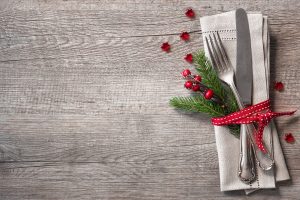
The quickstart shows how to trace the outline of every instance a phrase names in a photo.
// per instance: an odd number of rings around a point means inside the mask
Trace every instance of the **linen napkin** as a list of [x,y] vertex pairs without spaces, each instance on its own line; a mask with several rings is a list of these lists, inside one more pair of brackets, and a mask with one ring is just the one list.
[[[239,139],[232,135],[227,127],[223,126],[214,126],[219,163],[220,183],[221,191],[244,190],[248,194],[260,188],[276,188],[276,182],[290,179],[287,167],[284,158],[278,135],[276,128],[273,122],[264,129],[264,141],[270,141],[270,137],[272,137],[273,141],[275,168],[268,171],[264,171],[257,166],[257,173],[258,177],[256,181],[249,185],[242,182],[238,177],[239,147]],[[268,18],[260,13],[248,13],[249,27],[250,31],[253,69],[253,89],[252,100],[253,104],[269,99],[269,37],[267,23]],[[236,28],[235,11],[232,11],[224,13],[200,18],[200,22],[203,38],[209,34],[218,31],[222,40],[223,45],[234,69],[236,68]],[[207,57],[209,57],[207,46],[204,43],[204,49]],[[269,150],[271,147],[266,144]]]

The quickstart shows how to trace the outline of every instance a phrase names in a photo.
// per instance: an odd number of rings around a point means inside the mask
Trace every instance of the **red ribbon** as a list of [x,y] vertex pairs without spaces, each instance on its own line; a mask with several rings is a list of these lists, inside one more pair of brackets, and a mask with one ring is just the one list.
[[212,118],[211,121],[213,125],[221,126],[225,125],[236,124],[244,124],[257,123],[258,126],[256,132],[254,133],[255,135],[256,144],[261,151],[266,152],[266,150],[263,144],[263,131],[265,126],[267,126],[270,121],[274,118],[285,115],[291,115],[295,113],[297,111],[287,112],[272,112],[270,108],[270,100],[267,100],[262,102],[255,105],[250,106],[239,111],[235,112],[223,117]]

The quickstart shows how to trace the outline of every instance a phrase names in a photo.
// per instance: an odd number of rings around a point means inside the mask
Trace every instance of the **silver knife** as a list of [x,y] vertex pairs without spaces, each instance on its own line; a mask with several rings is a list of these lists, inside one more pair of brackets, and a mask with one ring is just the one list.
[[[235,76],[237,89],[240,95],[241,100],[244,105],[248,105],[252,103],[252,83],[253,75],[252,64],[252,60],[251,41],[249,27],[248,19],[245,10],[241,9],[236,9],[236,20],[237,42],[237,56],[236,61],[237,67]],[[264,170],[269,170],[273,168],[274,164],[274,160],[273,155],[268,152],[264,153],[258,149],[254,142],[253,133],[255,130],[254,126],[252,124],[248,125],[242,125],[241,129],[247,128],[246,132],[249,134],[245,134],[245,131],[241,131],[241,148],[241,152],[246,154],[241,157],[241,168],[242,173],[240,177],[242,176],[244,168],[244,174],[248,175],[251,174],[249,169],[252,169],[253,153],[259,167]],[[250,147],[254,150],[252,152]],[[246,156],[248,156],[247,159],[249,160],[246,160]],[[246,163],[250,165],[242,164]]]
[[235,75],[236,81],[236,86],[244,106],[252,104],[252,83],[253,79],[252,62],[251,39],[247,15],[244,9],[236,9],[236,27],[237,43],[236,66],[237,66]]
[[[242,102],[244,106],[252,104],[252,82],[253,78],[252,65],[252,60],[251,41],[248,20],[245,10],[241,9],[236,9],[236,29],[237,43],[236,66],[236,71],[235,76],[236,86]],[[247,125],[241,125],[240,142],[240,149],[239,170],[238,174],[240,179],[244,182],[251,183],[256,177],[256,169],[252,147],[250,139],[247,133]]]

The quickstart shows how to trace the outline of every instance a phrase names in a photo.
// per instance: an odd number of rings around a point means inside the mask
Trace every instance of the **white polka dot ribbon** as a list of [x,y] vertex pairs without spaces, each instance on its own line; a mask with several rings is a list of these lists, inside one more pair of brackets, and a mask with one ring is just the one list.
[[285,115],[290,115],[295,114],[293,113],[297,111],[287,112],[272,112],[270,108],[270,100],[267,100],[260,103],[250,106],[239,111],[235,112],[223,117],[212,118],[211,121],[213,125],[221,126],[225,125],[240,124],[247,124],[254,123],[258,126],[254,134],[256,140],[256,144],[261,151],[266,152],[266,150],[263,144],[263,133],[264,127],[268,125],[268,124],[273,118]]

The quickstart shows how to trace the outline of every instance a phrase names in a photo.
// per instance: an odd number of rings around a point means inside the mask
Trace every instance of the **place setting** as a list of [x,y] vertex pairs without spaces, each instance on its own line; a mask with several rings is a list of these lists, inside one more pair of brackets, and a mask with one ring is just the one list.
[[[181,72],[181,76],[185,81],[183,86],[191,92],[190,96],[171,97],[170,105],[176,109],[192,112],[202,113],[211,118],[211,123],[214,127],[216,146],[218,154],[220,190],[225,191],[244,190],[247,195],[260,189],[271,189],[277,187],[276,183],[291,179],[280,142],[280,138],[273,119],[282,116],[292,116],[296,111],[293,107],[288,110],[272,111],[269,91],[270,87],[280,91],[283,87],[283,83],[277,81],[274,86],[270,81],[270,39],[268,27],[268,17],[259,12],[247,12],[243,9],[239,9],[214,15],[200,17],[200,25],[203,48],[196,52],[187,54],[184,59],[192,65],[194,69],[185,69]],[[171,44],[164,42],[160,48],[166,52],[171,52]],[[182,40],[187,41],[191,38],[188,32],[183,32],[180,36]],[[187,9],[186,16],[195,19],[195,12],[191,9]],[[293,143],[294,139],[293,134],[285,135],[286,142]]]

